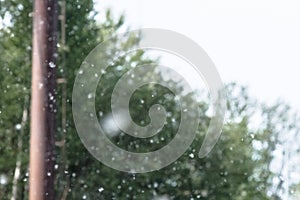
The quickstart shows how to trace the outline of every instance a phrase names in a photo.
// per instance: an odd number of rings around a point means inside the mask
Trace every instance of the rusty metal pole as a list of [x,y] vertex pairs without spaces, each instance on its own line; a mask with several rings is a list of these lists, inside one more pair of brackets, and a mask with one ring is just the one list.
[[56,109],[55,103],[56,73],[57,41],[57,21],[58,15],[57,0],[34,0],[34,7],[33,30],[33,43],[32,66],[32,79],[31,112],[30,139],[30,168],[29,199],[32,200],[46,200],[44,199],[54,200],[54,164],[55,160],[54,153],[54,137],[56,130],[56,123],[55,119]]

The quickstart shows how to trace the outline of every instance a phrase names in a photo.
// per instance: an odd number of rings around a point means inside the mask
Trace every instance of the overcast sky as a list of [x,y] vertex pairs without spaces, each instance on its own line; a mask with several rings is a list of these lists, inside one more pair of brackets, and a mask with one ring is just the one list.
[[144,1],[138,0],[96,0],[96,8],[100,13],[107,8],[111,8],[115,17],[123,13],[126,17],[126,24],[134,28],[160,28],[169,29],[183,34],[194,40],[205,50],[215,63],[224,82],[235,81],[250,86],[250,93],[261,100],[269,102],[273,102],[278,98],[284,99],[300,110],[300,94],[299,90],[300,82],[300,11],[300,1],[294,0],[191,0],[184,1],[168,0],[158,0]]

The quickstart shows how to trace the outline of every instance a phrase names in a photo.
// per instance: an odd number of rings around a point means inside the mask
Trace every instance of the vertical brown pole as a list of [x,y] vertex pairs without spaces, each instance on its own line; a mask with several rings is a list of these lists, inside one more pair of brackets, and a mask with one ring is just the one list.
[[43,200],[45,199],[54,200],[54,135],[56,130],[55,117],[56,110],[55,103],[56,72],[57,42],[57,0],[34,0],[33,36],[32,74],[31,116],[30,145],[30,187],[29,196],[30,200]]

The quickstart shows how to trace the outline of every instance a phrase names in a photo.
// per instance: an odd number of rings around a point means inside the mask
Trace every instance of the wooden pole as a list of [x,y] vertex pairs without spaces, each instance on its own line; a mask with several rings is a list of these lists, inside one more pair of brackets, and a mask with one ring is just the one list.
[[56,109],[55,103],[56,73],[57,41],[57,19],[58,13],[57,4],[57,0],[34,0],[34,7],[33,30],[33,43],[32,66],[32,79],[31,112],[30,145],[30,168],[29,166],[30,175],[29,182],[30,180],[29,196],[30,200],[43,200],[45,199],[54,200],[54,164],[55,160],[54,153],[54,137],[56,130],[56,123],[55,119]]

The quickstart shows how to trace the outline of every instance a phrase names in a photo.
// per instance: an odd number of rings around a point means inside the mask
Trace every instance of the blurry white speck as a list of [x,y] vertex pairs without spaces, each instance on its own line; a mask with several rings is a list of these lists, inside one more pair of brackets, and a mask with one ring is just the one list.
[[208,191],[206,190],[201,190],[201,194],[203,197],[207,197],[208,193]]
[[0,184],[2,185],[6,185],[7,183],[7,176],[3,174],[1,174],[0,177]]
[[57,66],[52,62],[49,62],[49,67],[54,68]]
[[100,192],[100,193],[104,191],[104,188],[102,187],[97,190]]
[[152,199],[154,200],[170,200],[169,196],[168,195],[164,195],[162,196],[157,196]]
[[15,128],[16,130],[20,130],[21,128],[21,124],[16,124]]
[[93,95],[90,93],[88,95],[88,99],[91,99]]
[[[103,129],[106,135],[113,137],[119,134],[120,132],[120,130],[117,124],[116,123],[114,118],[112,114],[108,114],[110,115],[105,116],[103,120],[103,123],[100,123],[103,125]],[[120,111],[116,114],[119,116],[115,117],[122,120],[117,123],[123,127],[128,127],[130,123],[129,119],[126,118],[126,113],[124,111]]]

